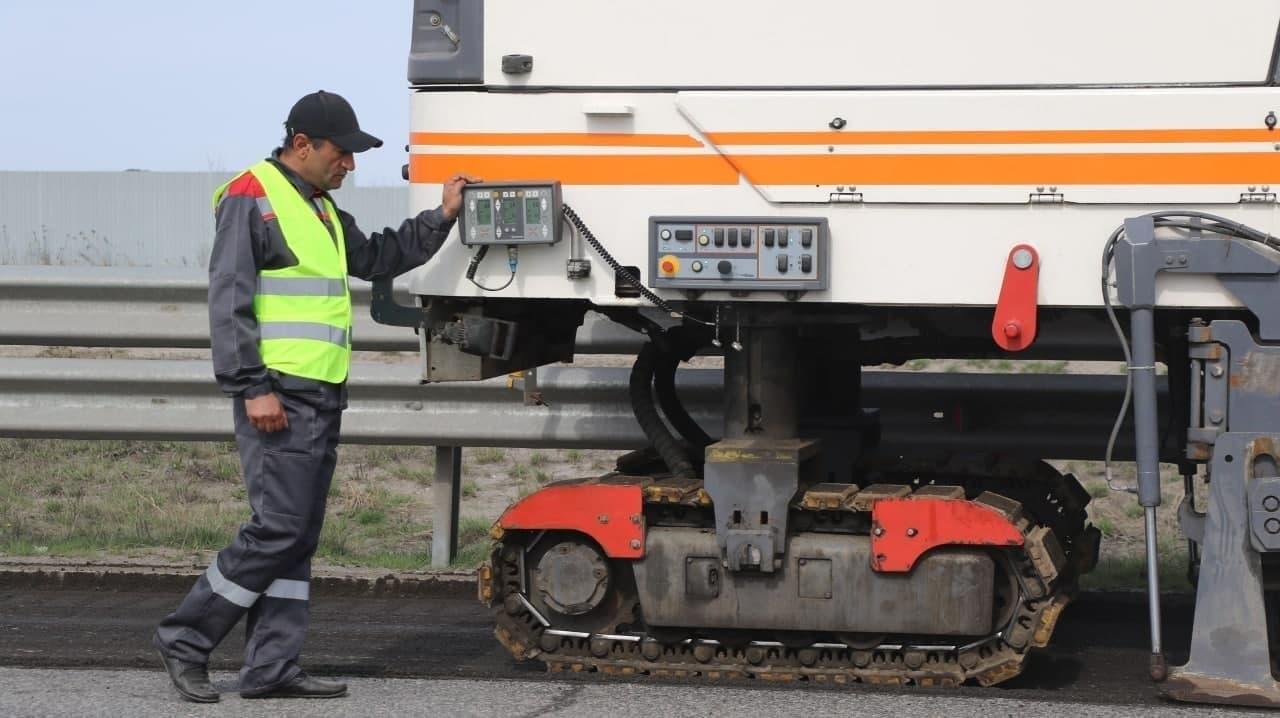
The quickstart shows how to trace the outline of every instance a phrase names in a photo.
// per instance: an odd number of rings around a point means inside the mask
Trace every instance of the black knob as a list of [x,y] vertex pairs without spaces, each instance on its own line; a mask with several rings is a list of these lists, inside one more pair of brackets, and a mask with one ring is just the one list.
[[731,274],[733,267],[732,263],[728,260],[722,260],[717,263],[717,268],[720,273],[726,275]]

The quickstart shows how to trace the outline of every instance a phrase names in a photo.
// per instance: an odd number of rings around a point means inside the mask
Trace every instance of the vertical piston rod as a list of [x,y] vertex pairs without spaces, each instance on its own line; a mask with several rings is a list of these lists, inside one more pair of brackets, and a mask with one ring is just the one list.
[[1134,398],[1135,445],[1137,464],[1139,503],[1144,507],[1145,521],[1145,544],[1151,640],[1151,677],[1156,680],[1163,680],[1166,672],[1162,651],[1161,619],[1156,531],[1156,509],[1161,503],[1159,466],[1153,309],[1149,306],[1134,306],[1131,311],[1132,358],[1129,370],[1133,384]]

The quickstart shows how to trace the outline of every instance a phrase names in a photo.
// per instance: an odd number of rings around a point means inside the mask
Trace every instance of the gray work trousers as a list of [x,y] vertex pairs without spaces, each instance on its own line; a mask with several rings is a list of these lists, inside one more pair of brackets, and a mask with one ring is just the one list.
[[319,408],[304,395],[276,391],[287,415],[288,427],[278,432],[262,433],[249,423],[242,399],[234,399],[235,434],[252,516],[196,583],[175,612],[160,622],[155,638],[158,648],[172,657],[192,663],[206,664],[211,653],[242,616],[246,616],[246,649],[240,677],[240,691],[270,689],[288,682],[299,673],[298,659],[308,627],[310,560],[317,547],[325,513],[326,500],[335,466],[342,410]]

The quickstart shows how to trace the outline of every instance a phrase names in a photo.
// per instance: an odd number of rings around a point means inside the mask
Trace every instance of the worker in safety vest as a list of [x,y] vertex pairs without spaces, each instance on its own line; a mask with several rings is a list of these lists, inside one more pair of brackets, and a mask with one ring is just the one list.
[[209,268],[209,317],[214,371],[220,388],[233,399],[235,434],[252,516],[199,579],[176,611],[161,621],[153,640],[179,695],[196,703],[218,701],[205,668],[209,655],[243,615],[246,619],[246,648],[238,691],[245,698],[294,697],[327,698],[345,695],[346,684],[309,676],[297,663],[308,624],[310,561],[318,543],[336,457],[351,351],[352,310],[347,275],[370,280],[392,277],[427,262],[446,240],[461,206],[461,188],[473,179],[459,174],[444,185],[442,206],[407,220],[399,227],[366,236],[329,195],[355,167],[354,154],[383,144],[359,128],[353,108],[339,95],[320,91],[302,97],[290,110],[282,147],[214,192],[216,235]]

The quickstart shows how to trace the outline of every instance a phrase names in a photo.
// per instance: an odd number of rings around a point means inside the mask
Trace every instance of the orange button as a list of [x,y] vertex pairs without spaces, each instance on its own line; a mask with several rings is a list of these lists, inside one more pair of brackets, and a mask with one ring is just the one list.
[[679,262],[677,257],[670,255],[668,255],[661,258],[659,262],[659,268],[662,274],[667,275],[672,275],[677,273],[679,268]]

